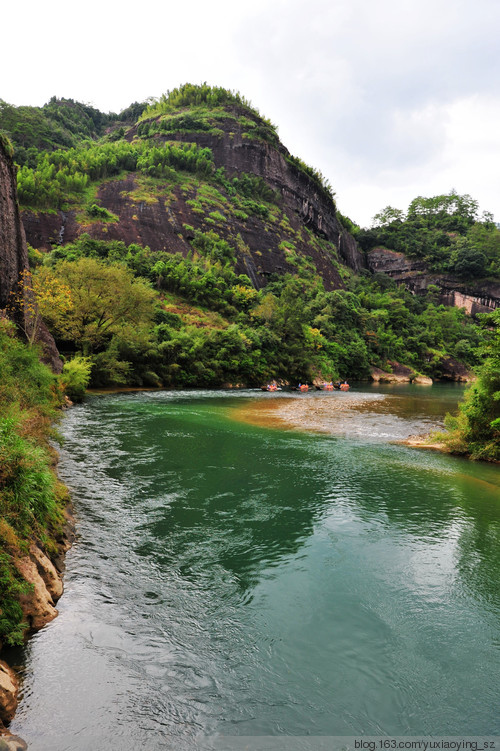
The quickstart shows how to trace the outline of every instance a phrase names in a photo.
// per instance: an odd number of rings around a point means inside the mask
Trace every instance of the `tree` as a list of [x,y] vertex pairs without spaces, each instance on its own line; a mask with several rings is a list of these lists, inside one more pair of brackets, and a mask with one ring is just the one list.
[[44,269],[45,279],[53,276],[68,286],[71,291],[72,307],[51,320],[52,326],[58,337],[74,341],[83,355],[87,356],[98,350],[103,349],[117,331],[125,325],[130,324],[138,325],[153,322],[155,294],[146,282],[134,278],[131,272],[123,266],[106,264],[93,258],[82,258],[73,263],[66,261],[61,262],[52,269]]
[[403,211],[392,207],[388,206],[374,216],[372,222],[372,226],[376,227],[380,227],[388,225],[395,221],[399,222],[403,222],[405,219],[405,215]]
[[485,351],[487,358],[479,370],[477,381],[470,386],[460,407],[458,417],[447,415],[445,423],[449,433],[443,438],[453,452],[469,454],[473,458],[500,462],[500,309],[484,317],[486,323],[492,330],[492,338]]
[[[37,340],[43,318],[47,322],[68,312],[72,306],[71,293],[69,287],[53,275],[45,273],[48,269],[41,269],[36,275],[32,275],[28,269],[24,269],[20,274],[17,284],[11,292],[7,308],[9,315],[16,320],[26,337],[27,343],[31,345]],[[14,311],[19,311],[22,315],[15,315]]]
[[477,278],[485,275],[486,271],[486,257],[482,251],[470,246],[467,238],[459,237],[455,242],[455,249],[452,251],[449,262],[449,269],[458,276],[464,279]]

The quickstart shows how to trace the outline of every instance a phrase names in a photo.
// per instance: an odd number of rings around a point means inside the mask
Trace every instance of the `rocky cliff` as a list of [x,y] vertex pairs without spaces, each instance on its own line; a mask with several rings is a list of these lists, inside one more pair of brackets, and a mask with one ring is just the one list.
[[465,308],[468,314],[472,315],[490,312],[500,306],[500,283],[491,281],[465,281],[449,275],[430,272],[425,262],[409,258],[402,253],[379,247],[370,251],[367,255],[367,262],[369,270],[387,275],[398,283],[402,283],[411,291],[416,294],[423,294],[431,284],[439,287],[439,294],[438,301],[444,305]]
[[[24,231],[17,202],[15,170],[11,156],[8,152],[8,144],[0,138],[0,309],[7,308],[11,294],[16,288],[22,272],[28,268],[28,259]],[[22,310],[19,306],[14,313],[19,322]]]
[[[26,239],[17,200],[15,169],[10,152],[8,142],[0,138],[0,313],[13,319],[22,333],[29,329],[29,313],[27,312],[29,292],[22,284],[23,275],[29,272]],[[53,337],[42,323],[37,327],[36,340],[42,347],[43,359],[56,372],[61,372],[62,366]]]
[[[264,286],[270,274],[296,271],[296,257],[309,259],[323,278],[328,289],[342,287],[339,263],[357,270],[365,267],[365,260],[354,239],[338,219],[335,205],[327,191],[290,158],[288,151],[277,141],[271,143],[263,139],[251,138],[236,116],[243,113],[236,108],[231,119],[221,120],[216,134],[203,132],[178,132],[154,135],[155,142],[176,141],[190,142],[211,150],[216,170],[223,167],[228,180],[244,173],[262,178],[275,192],[281,214],[274,223],[256,214],[242,218],[220,209],[223,215],[211,228],[234,246],[236,238],[241,238],[236,247],[237,272],[247,274],[257,288]],[[196,187],[190,190],[178,185],[158,186],[156,193],[140,199],[141,176],[131,171],[126,176],[101,182],[96,196],[98,203],[116,216],[117,222],[88,221],[76,210],[55,213],[23,211],[23,220],[29,244],[45,251],[56,245],[72,241],[85,231],[95,238],[147,245],[154,251],[165,251],[187,255],[192,249],[190,242],[194,231],[201,229],[207,232],[206,217],[214,207],[208,207],[204,217],[191,206],[197,198]],[[126,139],[131,142],[138,137],[138,125],[126,133]],[[292,241],[294,252],[283,246],[283,239]],[[251,115],[245,110],[246,123]]]

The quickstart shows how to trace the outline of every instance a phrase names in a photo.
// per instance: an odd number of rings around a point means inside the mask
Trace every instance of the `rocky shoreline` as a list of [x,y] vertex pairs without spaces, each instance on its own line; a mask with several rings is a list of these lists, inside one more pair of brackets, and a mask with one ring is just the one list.
[[[25,621],[28,625],[26,632],[26,637],[41,629],[59,614],[55,606],[63,592],[63,578],[65,566],[65,556],[75,539],[75,524],[72,507],[69,503],[65,510],[65,520],[61,536],[56,540],[57,552],[49,557],[39,541],[32,541],[27,554],[16,559],[15,565],[19,573],[26,582],[31,585],[30,591],[21,596],[20,601]],[[8,727],[14,717],[18,704],[19,680],[14,670],[5,661],[0,659],[0,751],[23,751],[28,747],[23,740],[9,732]]]

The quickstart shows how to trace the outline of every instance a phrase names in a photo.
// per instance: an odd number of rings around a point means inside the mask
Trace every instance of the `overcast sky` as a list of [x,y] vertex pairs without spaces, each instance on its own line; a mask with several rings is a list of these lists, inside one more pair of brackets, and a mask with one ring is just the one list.
[[276,124],[282,141],[291,152],[324,173],[336,191],[339,210],[363,226],[370,226],[373,215],[388,205],[403,209],[418,195],[429,196],[456,190],[471,195],[500,222],[500,0],[288,0],[196,0],[172,1],[88,0],[84,4],[62,0],[28,1],[2,7],[0,62],[2,72],[0,98],[13,104],[43,105],[53,95],[88,102],[103,111],[119,111],[133,102],[155,97],[185,82],[212,84],[238,90],[262,113]]

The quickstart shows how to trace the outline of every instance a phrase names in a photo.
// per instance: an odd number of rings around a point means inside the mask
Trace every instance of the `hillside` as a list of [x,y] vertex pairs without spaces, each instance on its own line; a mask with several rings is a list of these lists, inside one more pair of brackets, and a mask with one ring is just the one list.
[[[407,373],[462,379],[481,359],[478,349],[486,334],[458,308],[445,308],[434,291],[418,297],[380,274],[370,274],[368,267],[374,268],[371,237],[337,211],[332,189],[320,174],[289,153],[279,140],[276,128],[237,93],[213,87],[184,85],[147,106],[132,104],[126,116],[100,115],[68,100],[50,102],[44,115],[70,111],[79,125],[71,129],[69,116],[63,121],[72,141],[65,145],[53,138],[49,148],[39,142],[26,161],[26,143],[16,139],[15,108],[9,110],[10,121],[0,118],[0,127],[9,132],[19,155],[18,190],[41,309],[65,357],[83,356],[94,385],[220,385],[224,383],[258,385],[273,377],[289,382],[316,378],[367,378],[373,368],[395,372],[404,364]],[[126,301],[138,300],[132,310]]]
[[357,232],[357,239],[366,252],[368,268],[376,273],[383,273],[417,294],[422,294],[432,285],[440,289],[440,302],[465,308],[469,314],[486,313],[500,306],[500,231],[491,214],[485,212],[480,217],[478,203],[469,195],[462,195],[452,192],[429,198],[417,197],[410,204],[406,212],[389,206],[375,216],[373,228]]
[[35,171],[24,165],[19,172],[19,193],[28,242],[34,247],[48,251],[53,243],[74,241],[83,231],[95,238],[147,245],[152,250],[189,254],[195,231],[215,231],[223,240],[238,240],[235,249],[237,273],[247,273],[257,287],[263,286],[271,273],[294,273],[299,262],[307,256],[329,289],[341,286],[339,260],[356,269],[364,266],[364,259],[352,238],[337,217],[331,193],[320,176],[291,156],[278,140],[275,130],[241,100],[233,97],[219,104],[187,104],[169,105],[167,113],[159,112],[158,106],[147,109],[138,124],[126,131],[122,128],[112,130],[100,145],[49,152]]

